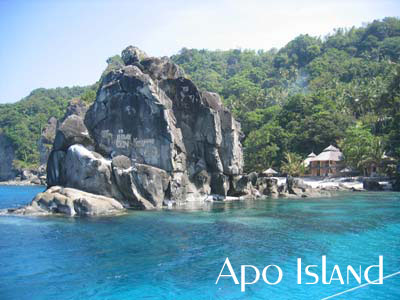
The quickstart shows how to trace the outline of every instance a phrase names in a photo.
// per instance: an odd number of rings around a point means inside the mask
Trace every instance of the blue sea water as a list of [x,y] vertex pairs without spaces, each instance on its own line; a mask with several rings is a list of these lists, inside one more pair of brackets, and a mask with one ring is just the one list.
[[[327,255],[329,278],[335,263],[339,265],[345,277],[347,265],[363,268],[378,263],[378,255],[384,255],[384,276],[400,270],[400,193],[349,193],[330,198],[308,199],[271,199],[210,205],[200,211],[133,211],[124,216],[95,218],[33,217],[0,216],[0,299],[119,299],[321,299],[358,285],[351,276],[350,284],[341,285],[338,281],[329,285],[297,285],[296,259],[301,257],[304,264],[321,265],[321,255]],[[218,285],[214,284],[227,256],[240,280],[240,265],[253,265],[261,269],[270,264],[281,266],[283,273],[282,281],[274,286],[267,285],[261,280],[253,285],[247,285],[245,293],[228,278],[221,278]],[[400,275],[385,279],[383,285],[369,285],[342,295],[333,299],[400,299]],[[13,207],[27,203],[43,187],[0,187],[0,208]],[[270,270],[268,278],[273,282],[277,274]],[[248,280],[252,282],[253,274],[249,269]],[[377,272],[371,272],[371,279],[377,276]],[[303,277],[304,282],[313,280]],[[320,266],[317,273],[321,279]]]

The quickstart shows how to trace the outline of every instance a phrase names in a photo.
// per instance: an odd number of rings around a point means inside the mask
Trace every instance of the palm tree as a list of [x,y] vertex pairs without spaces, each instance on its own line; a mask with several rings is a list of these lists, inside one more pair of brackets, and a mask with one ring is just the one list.
[[300,156],[295,153],[287,152],[284,155],[286,161],[282,163],[281,171],[292,176],[299,176],[304,175],[305,171],[305,167],[302,160]]
[[379,169],[382,163],[383,158],[385,153],[384,148],[384,144],[381,138],[377,137],[372,137],[368,142],[365,153],[363,155],[361,161],[361,163],[366,169],[375,165],[377,173],[379,173]]

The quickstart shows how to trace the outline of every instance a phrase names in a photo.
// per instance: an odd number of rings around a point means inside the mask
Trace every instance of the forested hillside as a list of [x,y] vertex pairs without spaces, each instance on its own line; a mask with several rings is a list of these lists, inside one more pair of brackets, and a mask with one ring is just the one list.
[[[271,166],[279,169],[288,154],[297,161],[312,151],[319,152],[330,144],[338,145],[345,153],[348,164],[359,169],[379,160],[383,152],[398,159],[400,154],[400,20],[396,18],[386,18],[380,21],[375,21],[361,28],[339,29],[324,37],[312,37],[308,35],[300,35],[281,49],[261,50],[257,51],[237,49],[226,51],[216,51],[189,49],[184,48],[172,58],[201,89],[219,93],[227,107],[231,109],[242,124],[244,139],[245,163],[247,171],[264,169]],[[92,86],[50,89],[38,89],[17,103],[0,105],[0,131],[11,139],[16,149],[16,165],[21,166],[37,166],[39,156],[37,144],[42,129],[51,115],[59,119],[63,114],[70,98],[82,97],[89,102],[94,100],[97,83]],[[124,64],[117,54],[107,60],[108,66],[103,74]]]
[[90,91],[95,87],[63,87],[65,88],[48,89],[40,88],[31,92],[30,95],[18,102],[11,104],[4,104],[0,105],[0,133],[8,137],[12,141],[15,151],[15,159],[14,164],[16,168],[25,167],[36,167],[39,163],[38,141],[42,130],[50,117],[60,118],[64,115],[68,102],[71,98],[79,97],[87,93],[90,95]]
[[203,89],[220,93],[227,105],[241,122],[245,135],[244,144],[247,170],[261,170],[269,166],[280,167],[286,152],[296,158],[303,157],[312,151],[319,152],[330,144],[338,145],[344,150],[349,164],[356,168],[361,169],[373,161],[379,160],[382,151],[398,158],[400,153],[400,20],[396,18],[386,18],[381,21],[375,21],[361,28],[337,29],[334,33],[322,38],[300,35],[280,50],[259,51],[238,49],[226,51],[214,51],[190,49],[185,48],[171,58],[177,63],[182,66],[190,78]]

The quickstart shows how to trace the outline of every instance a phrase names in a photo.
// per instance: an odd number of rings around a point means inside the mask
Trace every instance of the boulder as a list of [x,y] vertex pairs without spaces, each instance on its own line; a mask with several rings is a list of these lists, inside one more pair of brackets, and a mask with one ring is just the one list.
[[211,180],[211,193],[223,196],[227,196],[229,188],[229,178],[228,176],[221,173],[212,173]]
[[38,185],[39,185],[43,184],[40,178],[38,177],[32,177],[34,178],[30,179],[31,184]]
[[383,187],[379,184],[379,180],[374,178],[364,178],[363,181],[363,189],[367,190],[368,191],[382,191],[383,189]]
[[31,170],[25,169],[21,171],[21,180],[30,180],[34,179],[35,175],[33,174]]
[[126,201],[128,206],[131,207],[141,209],[146,209],[161,208],[164,202],[167,190],[170,183],[170,177],[168,173],[161,169],[147,165],[139,164],[132,165],[129,158],[125,156],[118,156],[112,160],[112,167],[117,186],[122,196],[120,197],[121,201]]
[[257,183],[258,175],[256,172],[252,172],[248,174],[248,178],[252,185],[255,186],[256,186]]
[[256,185],[256,189],[263,195],[273,197],[278,197],[279,194],[277,188],[277,180],[276,178],[266,177],[259,177],[257,180]]
[[93,142],[89,135],[89,133],[81,117],[73,114],[67,117],[62,123],[58,129],[56,135],[54,142],[53,150],[61,150],[65,151],[72,145],[76,144],[80,144],[86,146],[93,145]]
[[47,164],[47,183],[48,187],[54,186],[57,185],[64,185],[66,181],[65,172],[65,161],[66,153],[63,151],[61,151],[54,150],[50,153],[49,158]]
[[46,190],[45,192],[37,194],[29,206],[13,210],[8,210],[8,213],[14,214],[31,215],[62,214],[68,216],[97,216],[118,214],[122,212],[124,208],[120,202],[112,198],[97,195],[70,188],[66,188],[58,186],[54,186]]
[[211,181],[211,176],[206,170],[202,169],[193,175],[193,181],[197,189],[198,188],[201,194],[210,194],[211,192],[211,185],[210,187]]
[[[74,136],[76,132],[86,132],[87,134],[87,129],[84,127],[83,120],[84,117],[88,108],[86,104],[82,100],[78,98],[74,98],[68,102],[68,106],[64,115],[59,121],[54,117],[49,118],[48,122],[41,132],[40,138],[38,142],[38,148],[40,156],[40,164],[46,164],[49,158],[50,153],[56,137],[57,131],[59,127],[63,127],[61,130],[62,134],[60,133],[57,138],[57,144],[55,150],[65,150],[76,141],[72,141],[68,142],[64,145],[65,139],[65,130],[69,131],[68,136]],[[69,121],[64,125],[64,121],[72,115],[76,116],[75,118],[75,122],[79,123],[77,128],[76,124],[72,124],[74,121]],[[71,128],[67,129],[65,128],[73,126],[75,132],[71,132]],[[83,144],[87,144],[84,138],[80,143]],[[76,121],[76,117],[80,117],[80,121]]]
[[143,51],[136,47],[132,46],[128,46],[127,48],[122,51],[121,57],[123,61],[126,65],[130,65],[136,63],[138,63],[143,59],[147,58],[147,54]]
[[180,77],[184,77],[185,75],[182,69],[177,65],[172,62],[168,57],[157,58],[151,57],[153,58],[145,58],[139,62],[143,68],[142,70],[146,73],[150,75],[153,80],[157,80],[172,79],[170,78],[176,79]]
[[294,183],[295,183],[294,179],[291,175],[287,175],[286,178],[286,184],[285,191],[290,194],[295,194],[294,190],[293,192]]
[[64,162],[64,167],[65,181],[64,186],[73,188],[96,194],[122,199],[119,193],[118,188],[114,183],[111,165],[111,160],[106,159],[96,152],[90,151],[83,146],[78,144],[75,144],[68,148]]
[[236,196],[238,197],[246,195],[251,194],[251,190],[252,186],[250,179],[248,175],[236,175],[238,176],[233,176],[231,177],[230,186],[230,190],[228,191],[228,195],[231,196]]

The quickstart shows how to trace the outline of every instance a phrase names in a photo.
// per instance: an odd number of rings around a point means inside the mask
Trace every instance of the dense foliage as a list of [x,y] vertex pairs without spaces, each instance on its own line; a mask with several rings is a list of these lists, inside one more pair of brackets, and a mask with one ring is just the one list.
[[53,116],[59,118],[63,116],[69,100],[91,91],[91,87],[74,87],[70,88],[66,87],[65,88],[47,89],[42,88],[34,90],[30,95],[18,102],[11,104],[4,104],[0,105],[0,132],[10,138],[15,147],[15,167],[31,167],[36,166],[39,162],[38,141],[43,128],[47,123],[48,119]]
[[[344,141],[352,143],[359,142],[352,139],[354,131],[350,128],[362,128],[370,135],[380,141],[380,146],[387,154],[400,158],[400,20],[396,18],[386,18],[381,21],[377,20],[361,28],[339,29],[324,38],[318,38],[307,35],[300,35],[280,50],[261,51],[244,50],[214,51],[190,49],[185,48],[171,58],[182,67],[201,89],[217,92],[222,96],[225,103],[241,122],[245,136],[244,144],[247,170],[260,170],[273,166],[279,169],[285,160],[284,152],[295,153],[304,157],[312,151],[319,152],[330,144],[338,145]],[[373,159],[364,157],[368,162]]]
[[[225,51],[198,50],[185,48],[172,58],[201,89],[219,93],[227,107],[231,109],[242,125],[244,136],[245,165],[247,170],[262,170],[272,167],[283,170],[296,167],[299,161],[312,151],[319,152],[330,144],[342,147],[348,165],[361,171],[379,160],[377,156],[384,152],[398,159],[400,154],[400,20],[396,18],[386,18],[371,23],[361,28],[337,29],[334,33],[322,38],[300,35],[280,50],[258,51],[237,49]],[[89,104],[94,101],[98,84],[88,87],[79,87],[35,90],[27,97],[17,103],[0,105],[0,131],[10,137],[15,146],[17,163],[22,166],[36,165],[38,161],[37,142],[43,127],[51,116],[58,118],[63,115],[69,99],[79,97]],[[121,57],[117,55],[107,59],[108,66],[101,76],[123,65]]]

